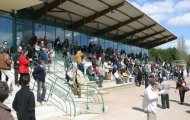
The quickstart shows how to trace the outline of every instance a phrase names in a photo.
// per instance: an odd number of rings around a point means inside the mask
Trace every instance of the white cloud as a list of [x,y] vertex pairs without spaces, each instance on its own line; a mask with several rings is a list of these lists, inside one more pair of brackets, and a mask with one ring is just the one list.
[[142,5],[137,2],[131,2],[132,4],[144,12],[149,15],[154,19],[157,21],[161,21],[165,20],[168,16],[168,14],[170,14],[174,12],[174,1],[172,0],[163,0],[165,1],[160,1],[152,2],[148,1],[143,3]]
[[173,41],[172,41],[164,44],[157,47],[155,48],[160,48],[165,49],[173,47],[177,47],[177,40]]
[[[190,22],[188,21],[190,17],[189,13],[184,15],[184,12],[190,12],[190,6],[189,8],[190,3],[190,0],[162,0],[148,1],[144,1],[140,3],[139,4],[138,0],[134,1],[135,0],[131,0],[131,3],[138,8],[150,16],[155,20],[159,22],[168,21],[167,23],[170,25],[176,26],[183,26],[190,25]],[[182,21],[184,22],[181,22]]]
[[187,14],[177,16],[168,20],[168,24],[175,26],[190,26],[190,11],[189,13],[185,13]]
[[185,12],[190,10],[189,4],[190,6],[190,0],[180,0],[180,2],[179,0],[175,6],[175,8],[176,12]]

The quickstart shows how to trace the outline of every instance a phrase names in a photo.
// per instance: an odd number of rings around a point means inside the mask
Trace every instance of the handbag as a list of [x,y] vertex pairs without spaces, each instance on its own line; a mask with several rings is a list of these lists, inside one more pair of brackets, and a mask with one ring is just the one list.
[[185,85],[187,86],[184,86],[184,91],[186,92],[190,90],[189,86]]

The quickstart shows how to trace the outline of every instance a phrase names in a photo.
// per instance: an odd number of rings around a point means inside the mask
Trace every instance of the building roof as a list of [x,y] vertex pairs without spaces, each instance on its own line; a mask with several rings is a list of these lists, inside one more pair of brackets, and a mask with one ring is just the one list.
[[[81,30],[94,35],[99,36],[103,38],[107,38],[113,41],[145,48],[152,48],[171,41],[177,39],[177,37],[165,28],[151,18],[147,15],[135,7],[127,1],[121,0],[47,0],[47,3],[42,4],[34,6],[32,8],[34,12],[33,19],[39,19],[46,15],[47,17],[51,17],[59,19],[60,23],[64,23],[65,27],[77,30]],[[42,0],[40,1],[46,2],[46,0]]]
[[0,0],[0,9],[5,11],[12,12],[14,10],[18,10],[28,7],[33,6],[39,4],[43,3],[41,2],[43,1],[35,0],[10,0],[12,1],[8,0]]

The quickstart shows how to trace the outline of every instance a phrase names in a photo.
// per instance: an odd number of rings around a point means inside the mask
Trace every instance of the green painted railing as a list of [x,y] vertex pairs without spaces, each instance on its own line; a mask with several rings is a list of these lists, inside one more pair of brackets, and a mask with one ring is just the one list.
[[[47,88],[46,99],[55,105],[65,113],[70,116],[76,116],[76,110],[75,101],[73,99],[72,95],[70,93],[69,89],[65,89],[67,88],[66,84],[65,86],[62,86],[62,83],[58,80],[63,78],[61,78],[56,75],[55,76],[57,77],[55,77],[48,75],[47,76],[46,84]],[[33,90],[37,91],[37,87],[36,82],[35,80],[32,84],[33,84],[32,90]],[[38,65],[38,63],[34,61],[33,61],[31,65],[31,69],[32,69],[31,71],[33,71],[33,69],[36,65]],[[30,74],[32,77],[32,72]]]
[[[56,67],[64,68],[65,70],[64,64],[58,63],[58,61],[54,60],[54,64],[50,66],[54,69],[53,71],[46,75],[47,79],[46,82],[48,91],[46,99],[54,104],[64,112],[68,115],[72,116],[76,116],[76,106],[81,105],[80,103],[82,102],[86,107],[86,110],[90,111],[93,110],[93,106],[90,105],[94,105],[97,106],[99,105],[103,113],[105,111],[104,102],[102,95],[98,89],[97,88],[97,84],[96,86],[95,81],[93,82],[87,82],[83,84],[81,84],[82,98],[80,98],[80,99],[75,96],[74,97],[73,89],[77,89],[76,88],[72,88],[69,83],[67,83],[65,78],[61,78],[63,77],[56,74],[57,70],[58,71]],[[34,61],[33,61],[31,65],[31,69],[33,69],[38,63]],[[33,86],[34,91],[36,87],[35,82],[34,81]],[[64,73],[66,73],[65,71],[64,69]]]

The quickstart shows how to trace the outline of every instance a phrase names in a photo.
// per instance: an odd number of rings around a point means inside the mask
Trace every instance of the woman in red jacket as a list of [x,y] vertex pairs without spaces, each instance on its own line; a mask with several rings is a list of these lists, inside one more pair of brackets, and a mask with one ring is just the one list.
[[28,54],[28,50],[24,50],[19,59],[19,70],[20,78],[19,82],[20,86],[22,82],[21,83],[21,79],[24,75],[28,75],[29,77],[29,66],[28,65],[30,61],[32,61],[31,57],[30,59],[27,59],[26,57]]

